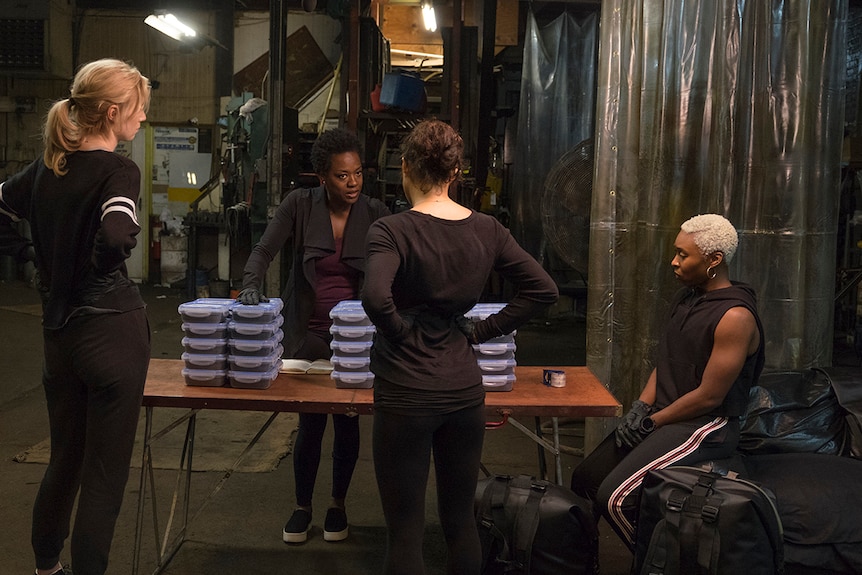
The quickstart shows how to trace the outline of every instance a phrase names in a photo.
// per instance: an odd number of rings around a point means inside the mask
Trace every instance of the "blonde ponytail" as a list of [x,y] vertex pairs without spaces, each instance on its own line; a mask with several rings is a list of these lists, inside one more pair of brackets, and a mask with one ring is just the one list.
[[83,138],[89,135],[101,135],[110,130],[107,114],[112,105],[116,105],[124,117],[128,117],[142,109],[146,111],[149,106],[151,93],[149,80],[130,64],[116,59],[103,59],[84,64],[75,76],[70,91],[70,97],[55,102],[48,111],[43,132],[44,149],[43,158],[46,165],[59,177],[67,173],[66,157],[80,148]]

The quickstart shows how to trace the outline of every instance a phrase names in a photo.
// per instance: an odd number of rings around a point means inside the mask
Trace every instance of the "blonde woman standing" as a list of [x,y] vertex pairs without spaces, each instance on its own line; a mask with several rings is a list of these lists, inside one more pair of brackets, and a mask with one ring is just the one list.
[[50,425],[51,457],[35,501],[31,534],[37,575],[65,573],[59,557],[69,535],[73,505],[78,500],[70,546],[75,575],[100,575],[105,573],[115,525],[123,498],[150,354],[149,328],[143,301],[135,284],[127,276],[126,263],[140,230],[136,212],[141,172],[132,161],[114,152],[120,140],[132,140],[145,118],[150,99],[150,82],[134,66],[108,58],[83,65],[74,78],[69,97],[53,103],[44,124],[44,156],[0,185],[0,242],[4,251],[26,253],[27,240],[13,233],[12,223],[21,219],[29,221],[43,311],[44,362],[43,380]]

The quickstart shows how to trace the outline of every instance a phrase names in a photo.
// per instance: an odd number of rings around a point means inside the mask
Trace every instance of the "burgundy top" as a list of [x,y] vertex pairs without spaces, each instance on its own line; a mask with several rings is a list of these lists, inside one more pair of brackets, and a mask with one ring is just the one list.
[[347,265],[341,261],[343,238],[335,238],[335,252],[330,255],[317,259],[315,263],[315,271],[317,279],[317,295],[308,326],[309,331],[320,332],[327,332],[332,322],[328,314],[336,304],[343,300],[357,299],[361,276],[360,272],[354,268]]

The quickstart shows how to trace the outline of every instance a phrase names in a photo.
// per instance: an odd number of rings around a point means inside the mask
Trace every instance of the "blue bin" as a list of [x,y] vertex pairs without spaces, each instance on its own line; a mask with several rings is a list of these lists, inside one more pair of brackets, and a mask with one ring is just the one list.
[[404,72],[385,73],[379,98],[382,105],[398,109],[416,112],[424,111],[426,104],[426,98],[424,81],[419,76]]

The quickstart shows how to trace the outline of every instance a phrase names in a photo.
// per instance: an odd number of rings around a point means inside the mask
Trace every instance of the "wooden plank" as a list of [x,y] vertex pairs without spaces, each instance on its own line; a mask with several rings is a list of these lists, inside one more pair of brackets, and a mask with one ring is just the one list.
[[[306,26],[302,26],[287,38],[284,84],[284,106],[292,108],[300,108],[306,99],[315,93],[331,79],[334,73],[334,68],[311,35]],[[233,82],[235,93],[250,92],[256,97],[265,98],[268,96],[261,92],[269,67],[269,52],[266,52],[235,74]]]

